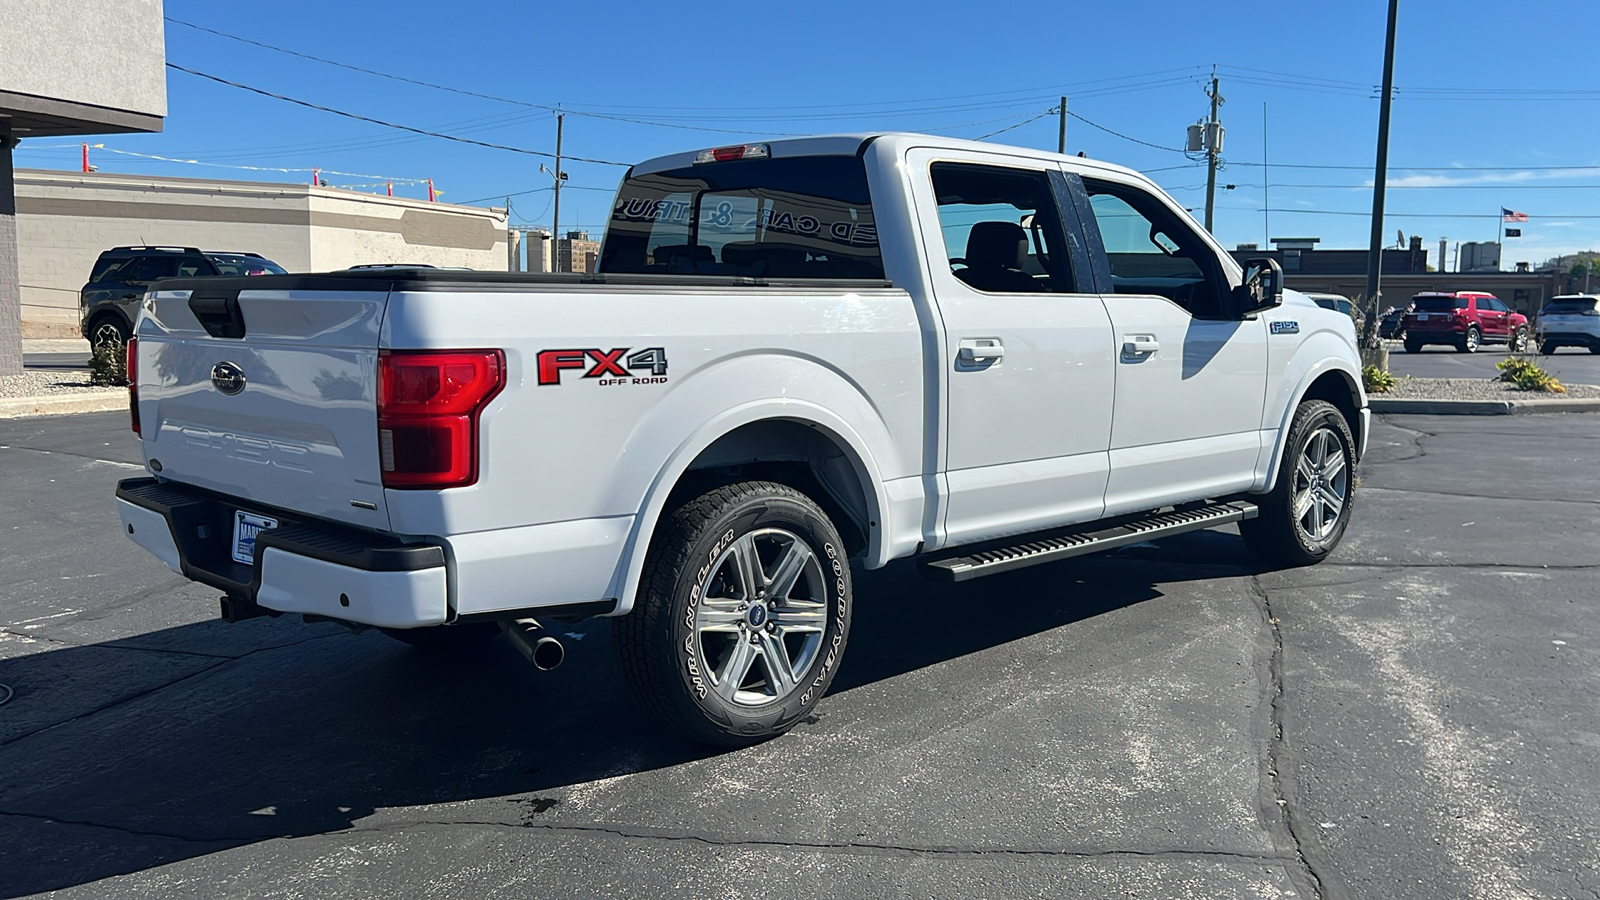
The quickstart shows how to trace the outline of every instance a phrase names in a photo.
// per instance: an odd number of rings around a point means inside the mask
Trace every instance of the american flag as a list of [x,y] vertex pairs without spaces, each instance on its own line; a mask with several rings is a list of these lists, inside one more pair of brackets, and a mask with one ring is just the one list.
[[1527,214],[1505,208],[1502,208],[1501,212],[1503,217],[1503,221],[1508,223],[1515,222],[1519,223],[1528,222],[1529,218]]

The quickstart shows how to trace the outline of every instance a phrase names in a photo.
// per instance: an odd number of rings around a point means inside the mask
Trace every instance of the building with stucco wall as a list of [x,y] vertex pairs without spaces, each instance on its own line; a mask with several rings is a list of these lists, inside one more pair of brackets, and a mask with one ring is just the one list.
[[15,171],[16,222],[23,331],[29,337],[74,336],[79,326],[79,292],[100,252],[119,245],[181,246],[259,253],[293,272],[326,271],[364,264],[407,263],[506,271],[509,257],[506,210],[463,206],[306,185],[24,169]]
[[5,0],[0,3],[0,375],[21,372],[21,320],[16,213],[14,199],[12,151],[21,140],[77,135],[161,131],[166,113],[166,87],[162,0]]

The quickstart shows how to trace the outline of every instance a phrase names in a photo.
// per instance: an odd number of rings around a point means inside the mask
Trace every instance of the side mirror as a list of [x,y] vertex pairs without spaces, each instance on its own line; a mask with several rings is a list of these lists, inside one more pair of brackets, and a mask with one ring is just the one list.
[[1243,284],[1236,289],[1236,308],[1241,316],[1282,305],[1283,299],[1283,273],[1280,264],[1272,258],[1258,258],[1245,261],[1245,274]]

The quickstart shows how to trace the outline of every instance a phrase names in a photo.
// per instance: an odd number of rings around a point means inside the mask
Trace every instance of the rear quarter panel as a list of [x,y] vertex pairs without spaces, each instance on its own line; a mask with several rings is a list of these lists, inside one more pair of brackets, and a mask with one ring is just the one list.
[[[402,533],[450,535],[609,520],[608,533],[626,532],[605,576],[615,597],[629,597],[626,548],[643,544],[668,489],[701,449],[737,426],[766,418],[787,418],[816,425],[843,438],[881,498],[883,482],[919,474],[922,420],[921,337],[909,294],[894,289],[613,289],[609,287],[582,290],[438,291],[396,292],[391,298],[380,343],[387,348],[499,347],[507,354],[507,386],[482,413],[480,478],[472,487],[443,491],[387,491],[392,528]],[[620,378],[598,362],[654,348],[665,354],[666,372],[659,376],[641,367]],[[547,371],[541,385],[539,355],[550,350],[581,356],[584,367]],[[538,561],[522,577],[541,579]],[[477,605],[471,597],[457,598],[463,611]]]

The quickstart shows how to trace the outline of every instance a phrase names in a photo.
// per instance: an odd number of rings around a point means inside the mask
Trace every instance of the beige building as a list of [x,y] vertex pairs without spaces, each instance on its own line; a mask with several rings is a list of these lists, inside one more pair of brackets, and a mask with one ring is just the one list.
[[77,333],[79,292],[101,250],[130,245],[182,246],[259,253],[293,272],[327,271],[363,264],[412,263],[507,271],[509,254],[506,210],[463,206],[306,185],[34,170],[15,170],[16,217],[23,332],[28,337],[71,336]]
[[559,272],[572,273],[588,273],[595,270],[600,249],[600,242],[590,240],[587,231],[573,230],[568,232],[566,237],[558,241]]
[[0,376],[22,372],[17,226],[13,187],[12,151],[21,140],[94,134],[161,131],[167,105],[162,0],[5,0],[0,5]]

